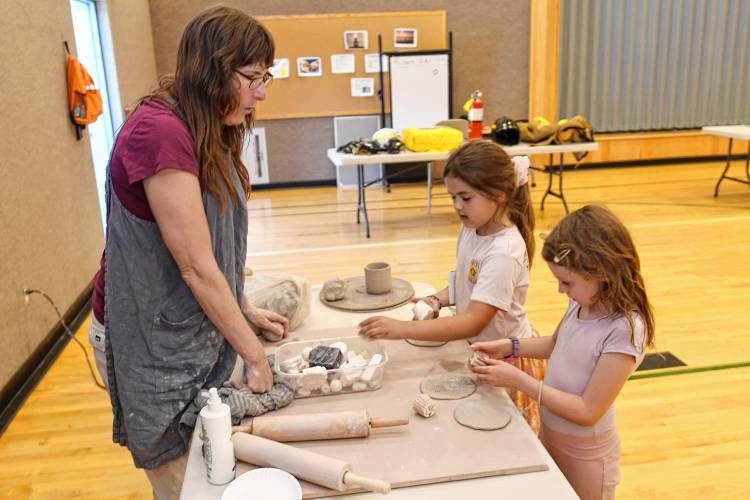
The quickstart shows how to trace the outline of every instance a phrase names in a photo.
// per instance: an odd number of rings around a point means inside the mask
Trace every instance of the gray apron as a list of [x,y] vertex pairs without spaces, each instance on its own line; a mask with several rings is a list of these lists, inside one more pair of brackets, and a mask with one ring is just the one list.
[[[208,319],[185,282],[155,223],[137,218],[122,206],[113,189],[108,166],[106,193],[108,215],[105,270],[105,324],[109,390],[114,415],[113,441],[128,447],[137,467],[152,469],[185,454],[196,416],[190,405],[201,388],[219,387],[229,378],[236,360],[236,353]],[[218,200],[206,189],[202,195],[215,258],[237,300],[240,304],[244,286],[244,265],[246,257],[247,208],[242,197],[243,190],[236,172],[232,169],[235,188],[240,195],[240,206],[234,206],[227,192],[228,205],[222,215]]]

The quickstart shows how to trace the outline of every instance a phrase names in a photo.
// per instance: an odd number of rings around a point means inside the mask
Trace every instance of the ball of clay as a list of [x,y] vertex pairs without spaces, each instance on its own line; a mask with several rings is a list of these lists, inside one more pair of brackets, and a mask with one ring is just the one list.
[[414,305],[413,310],[414,315],[417,320],[423,320],[432,319],[434,315],[434,311],[432,307],[424,301],[420,300]]
[[362,382],[354,382],[352,386],[352,390],[356,392],[360,392],[366,390],[367,388],[367,384]]
[[340,300],[344,298],[346,289],[346,285],[345,281],[340,278],[335,278],[325,282],[322,289],[322,294],[326,301],[336,301]]
[[343,388],[341,380],[335,379],[330,382],[330,388],[331,392],[336,393],[340,392]]
[[305,397],[309,397],[311,394],[311,390],[305,387],[301,387],[297,389],[296,393],[296,397],[304,398]]
[[312,350],[312,347],[304,347],[302,351],[302,358],[306,361],[310,360],[309,359],[310,354]]
[[272,325],[277,328],[282,332],[280,335],[274,331],[268,330],[261,330],[261,334],[266,341],[272,342],[276,342],[280,341],[283,337],[283,333],[284,328],[282,324],[278,322],[272,322]]

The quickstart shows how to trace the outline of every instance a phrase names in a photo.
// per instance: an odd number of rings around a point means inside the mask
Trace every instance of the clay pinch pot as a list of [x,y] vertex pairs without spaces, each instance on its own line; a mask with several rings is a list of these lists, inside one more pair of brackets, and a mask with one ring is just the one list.
[[392,287],[391,266],[385,262],[373,262],[366,265],[364,269],[365,277],[365,282],[367,293],[376,295],[388,293]]
[[326,301],[331,301],[331,302],[340,300],[344,298],[346,291],[346,283],[343,279],[339,278],[335,278],[325,282],[322,289],[322,294]]
[[468,363],[472,366],[486,366],[488,363],[485,361],[491,357],[484,352],[480,351],[474,351],[469,355]]

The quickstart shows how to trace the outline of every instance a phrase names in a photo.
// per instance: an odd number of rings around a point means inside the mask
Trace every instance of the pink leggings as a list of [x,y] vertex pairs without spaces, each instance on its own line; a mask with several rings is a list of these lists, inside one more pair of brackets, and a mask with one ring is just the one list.
[[614,499],[616,486],[620,481],[620,470],[619,465],[621,449],[619,435],[615,429],[596,436],[585,437],[573,436],[552,431],[542,423],[540,439],[578,495],[583,500]]

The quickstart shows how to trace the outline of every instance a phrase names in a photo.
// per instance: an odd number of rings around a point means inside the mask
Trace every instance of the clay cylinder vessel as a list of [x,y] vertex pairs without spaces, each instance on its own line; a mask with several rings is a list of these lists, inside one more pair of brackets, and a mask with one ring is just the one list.
[[383,294],[389,292],[392,287],[391,269],[389,264],[385,262],[374,262],[366,265],[364,269],[365,273],[365,281],[366,289],[369,294]]

